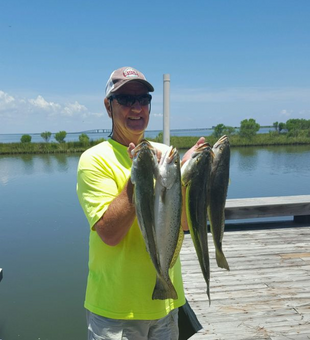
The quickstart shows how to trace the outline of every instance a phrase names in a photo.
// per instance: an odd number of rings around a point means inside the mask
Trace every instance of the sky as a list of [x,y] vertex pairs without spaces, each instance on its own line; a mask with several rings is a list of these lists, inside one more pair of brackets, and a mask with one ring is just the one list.
[[0,133],[40,133],[44,131],[57,132],[63,130],[73,132],[111,128],[111,122],[103,105],[105,85],[112,71],[123,66],[131,66],[142,72],[154,87],[149,131],[163,128],[163,74],[170,74],[170,129],[207,128],[220,124],[228,126],[240,126],[241,120],[253,118],[261,125],[271,125],[275,122],[285,122],[291,118],[310,119],[310,0],[240,0],[154,1],[126,0],[112,1],[100,0],[78,1],[0,0]]

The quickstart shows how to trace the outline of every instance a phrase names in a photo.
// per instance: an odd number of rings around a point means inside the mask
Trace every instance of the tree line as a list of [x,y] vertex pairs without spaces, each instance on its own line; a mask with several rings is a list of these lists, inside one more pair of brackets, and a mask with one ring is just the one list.
[[[55,133],[54,137],[57,142],[60,143],[65,143],[65,139],[67,135],[67,132],[65,131],[60,131],[56,133]],[[79,134],[79,139],[80,143],[84,146],[86,146],[90,144],[90,140],[88,135],[83,133],[80,136]],[[51,132],[47,131],[43,132],[40,135],[42,138],[46,143],[50,142],[50,141],[52,134]],[[23,134],[25,135],[22,135],[20,140],[22,144],[30,143],[32,139],[32,136],[28,134]]]
[[[241,121],[239,130],[230,126],[226,126],[223,124],[219,124],[214,127],[213,136],[218,138],[225,134],[229,136],[238,134],[239,136],[247,139],[251,139],[256,135],[259,130],[261,126],[255,121],[257,120],[250,118],[252,119],[246,119]],[[274,131],[270,131],[271,134],[275,134],[286,133],[288,137],[310,137],[310,120],[302,119],[289,119],[286,123],[280,122],[273,122]]]
[[[256,120],[251,118],[242,120],[239,128],[235,128],[231,126],[227,126],[223,124],[219,124],[214,127],[212,136],[218,138],[224,135],[232,136],[233,135],[238,135],[241,137],[249,140],[253,138],[261,128],[260,124],[256,122]],[[289,137],[310,137],[310,120],[302,119],[290,119],[285,122],[287,123],[279,122],[273,122],[274,131],[271,131],[268,133],[276,135],[281,134],[285,134]],[[60,131],[54,135],[55,140],[59,143],[65,143],[65,139],[67,135],[67,131]],[[79,142],[84,146],[90,145],[90,140],[88,134],[82,133],[79,137]],[[46,131],[41,133],[41,137],[45,142],[49,142],[53,133]],[[20,139],[21,143],[30,143],[32,138],[29,134],[25,134]]]

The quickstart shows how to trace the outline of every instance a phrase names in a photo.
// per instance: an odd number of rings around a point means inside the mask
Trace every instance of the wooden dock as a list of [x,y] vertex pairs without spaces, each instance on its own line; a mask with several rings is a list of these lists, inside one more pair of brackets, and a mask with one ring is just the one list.
[[190,235],[186,234],[181,253],[182,269],[186,297],[203,327],[201,331],[193,336],[190,340],[254,340],[258,339],[281,340],[299,340],[310,339],[310,224],[302,225],[291,222],[257,225],[253,228],[244,227],[237,229],[227,228],[223,241],[223,249],[230,266],[230,271],[218,268],[214,256],[214,248],[211,235],[209,232],[209,246],[211,273],[210,287],[211,301],[211,307],[208,301],[205,284]]
[[247,219],[272,217],[287,216],[293,216],[295,221],[300,222],[310,222],[310,195],[300,195],[296,196],[265,197],[233,199],[227,199],[225,209],[225,220],[242,219]]

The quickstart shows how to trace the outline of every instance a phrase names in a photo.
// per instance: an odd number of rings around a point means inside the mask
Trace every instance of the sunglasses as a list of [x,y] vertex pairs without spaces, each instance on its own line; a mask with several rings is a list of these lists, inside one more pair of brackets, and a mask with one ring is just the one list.
[[117,103],[123,106],[129,107],[133,106],[136,101],[138,101],[141,106],[145,106],[150,104],[151,102],[152,96],[149,94],[138,95],[138,96],[121,94],[119,95],[113,95],[109,97],[111,101],[112,100],[116,99]]

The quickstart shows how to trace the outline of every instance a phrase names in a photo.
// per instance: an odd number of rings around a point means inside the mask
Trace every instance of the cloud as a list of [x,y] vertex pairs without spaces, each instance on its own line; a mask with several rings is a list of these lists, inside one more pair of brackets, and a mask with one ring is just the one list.
[[58,104],[53,102],[47,102],[41,95],[37,95],[39,96],[35,99],[29,99],[28,101],[31,107],[32,106],[34,107],[32,108],[37,108],[49,111],[50,110],[56,112],[60,110],[61,109],[61,105]]
[[59,97],[55,100],[49,100],[40,94],[29,98],[13,95],[0,90],[0,133],[13,133],[23,131],[42,131],[48,130],[53,131],[62,130],[73,131],[82,129],[85,127],[88,129],[95,128],[103,124],[109,125],[110,121],[108,117],[102,118],[105,112],[100,112],[97,108],[93,111],[77,100]]
[[70,103],[65,106],[62,111],[65,115],[72,117],[75,113],[85,113],[88,111],[86,107],[86,106],[79,104],[76,100],[74,103]]
[[287,117],[292,116],[290,115],[294,112],[284,109],[282,111],[281,109],[280,116]]
[[26,116],[39,114],[45,116],[46,118],[51,117],[67,117],[65,116],[73,117],[79,115],[87,116],[91,114],[85,105],[80,104],[78,101],[71,103],[58,103],[51,101],[47,101],[43,96],[39,95],[34,99],[31,98],[29,99],[14,97],[3,91],[0,91],[0,117],[5,117],[13,119],[17,117],[22,117]]
[[15,101],[13,97],[6,93],[2,91],[0,91],[0,103],[3,103],[5,105],[9,104],[9,105],[13,103]]

